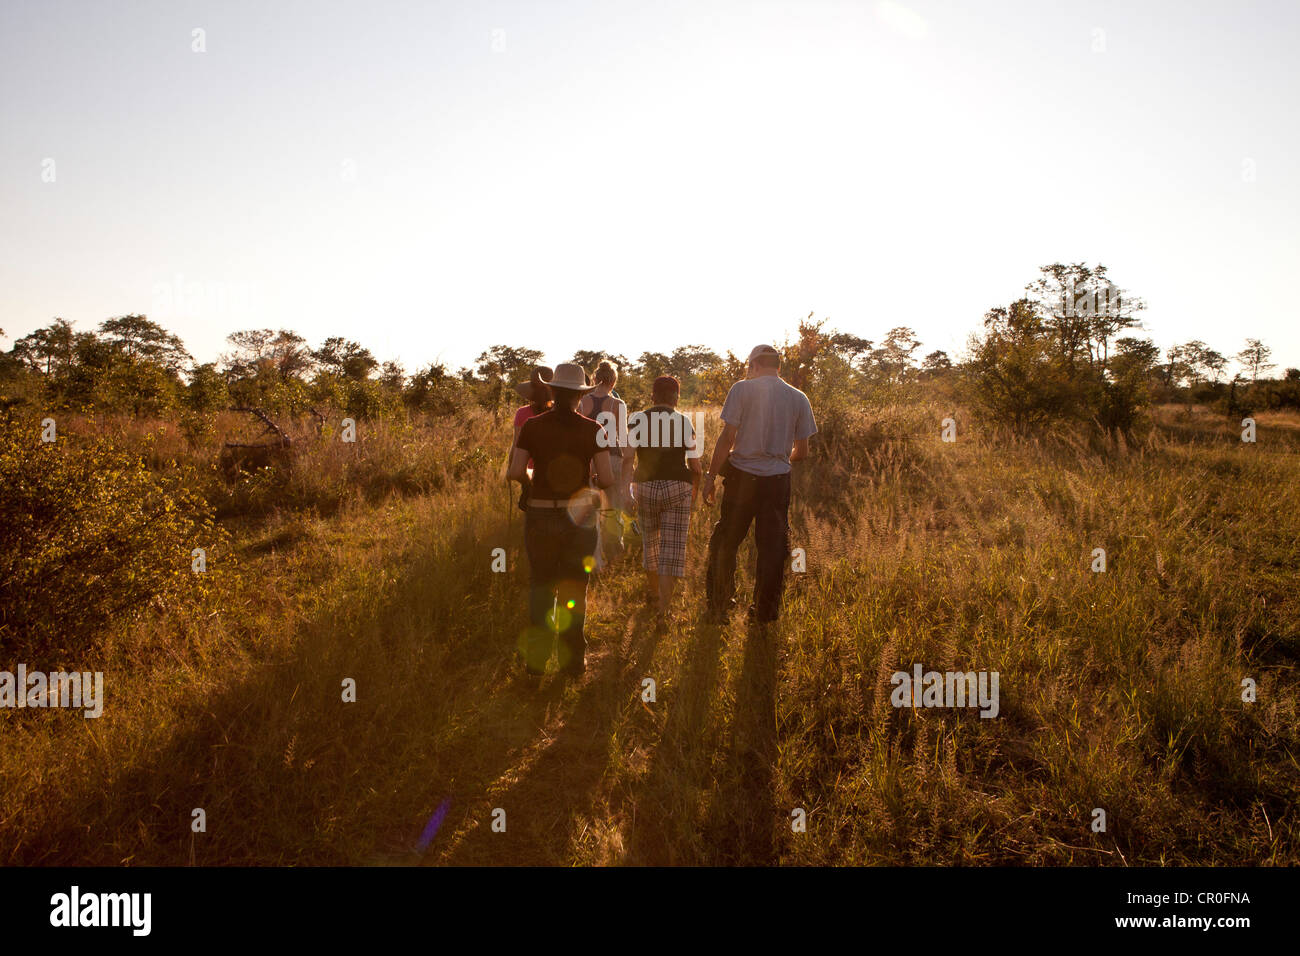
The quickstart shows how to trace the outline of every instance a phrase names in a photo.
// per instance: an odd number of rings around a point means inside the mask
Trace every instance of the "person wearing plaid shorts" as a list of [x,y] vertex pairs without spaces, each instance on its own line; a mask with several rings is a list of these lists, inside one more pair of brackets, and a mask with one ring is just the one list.
[[653,406],[628,418],[629,443],[637,450],[633,490],[642,533],[644,569],[646,573],[647,601],[656,605],[661,623],[668,617],[677,580],[685,576],[686,552],[690,515],[701,467],[696,449],[696,438],[688,418],[675,410],[680,394],[679,381],[671,376],[659,376],[652,385]]
[[[693,486],[688,480],[653,480],[638,484],[638,507],[643,537],[643,565],[645,570],[660,577],[680,578],[685,576],[685,553],[692,500]],[[657,596],[657,584],[652,578],[647,584]]]

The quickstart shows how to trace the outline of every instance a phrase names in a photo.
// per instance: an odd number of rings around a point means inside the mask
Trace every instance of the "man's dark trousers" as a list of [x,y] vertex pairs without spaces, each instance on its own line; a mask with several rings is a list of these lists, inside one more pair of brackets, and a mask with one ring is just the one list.
[[791,491],[790,474],[767,476],[752,475],[729,464],[725,467],[720,519],[715,525],[710,539],[706,585],[710,612],[719,613],[725,611],[734,596],[737,551],[754,522],[757,551],[757,567],[754,600],[754,615],[758,621],[776,621],[780,611],[786,560],[789,550],[788,511]]
[[559,661],[562,669],[569,672],[580,671],[583,667],[586,643],[584,633],[586,594],[588,573],[583,563],[594,556],[597,538],[593,515],[582,525],[575,525],[566,509],[529,507],[525,521],[525,543],[530,565],[530,624],[522,648],[528,669],[539,672],[544,668],[554,642],[555,630],[559,631]]

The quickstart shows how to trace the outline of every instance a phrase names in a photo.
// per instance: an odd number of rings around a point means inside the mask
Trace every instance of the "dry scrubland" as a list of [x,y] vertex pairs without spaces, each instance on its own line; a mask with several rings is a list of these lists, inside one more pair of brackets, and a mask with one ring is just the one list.
[[[591,594],[589,670],[580,683],[523,684],[510,660],[524,616],[521,516],[499,477],[509,430],[485,417],[456,425],[362,425],[357,446],[300,431],[304,451],[292,472],[225,487],[212,470],[223,429],[182,431],[175,423],[68,422],[68,440],[106,431],[215,503],[220,526],[196,532],[212,545],[204,578],[190,575],[188,545],[176,555],[189,587],[93,643],[5,661],[106,671],[106,713],[96,721],[68,711],[0,711],[0,862],[7,864],[767,864],[1294,864],[1300,861],[1297,664],[1300,653],[1300,419],[1261,412],[1258,444],[1240,443],[1238,426],[1210,413],[1161,408],[1147,437],[1117,448],[1059,436],[1034,442],[981,432],[959,412],[959,443],[939,442],[940,407],[920,404],[827,416],[811,462],[797,468],[792,544],[807,549],[808,573],[791,577],[784,620],[765,636],[701,621],[699,593],[710,511],[695,513],[689,585],[668,633],[656,636],[639,598],[639,546]],[[912,666],[1000,671],[1001,715],[891,708],[888,674]],[[447,800],[447,819],[425,853],[415,847],[427,820]],[[491,548],[507,548],[509,572],[490,573]],[[808,810],[808,833],[790,832],[793,807]],[[1091,833],[1092,807],[1107,809],[1108,832]],[[489,832],[492,808],[507,810],[507,833]],[[1241,702],[1242,677],[1258,681],[1258,703]],[[658,702],[641,703],[641,678],[657,680]],[[357,679],[358,702],[340,701],[342,678]],[[1089,571],[1094,547],[1107,549],[1107,573]],[[207,833],[191,833],[191,809],[206,809]]]

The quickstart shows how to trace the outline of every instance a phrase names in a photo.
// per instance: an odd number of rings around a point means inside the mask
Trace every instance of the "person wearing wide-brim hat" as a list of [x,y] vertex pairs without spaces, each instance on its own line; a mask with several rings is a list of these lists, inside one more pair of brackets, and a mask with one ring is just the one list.
[[514,385],[515,392],[525,401],[534,406],[540,405],[544,407],[536,413],[538,413],[550,404],[551,398],[549,384],[553,376],[553,370],[546,366],[537,366],[532,371],[528,380]]
[[552,369],[544,365],[534,368],[528,380],[514,385],[515,392],[527,403],[516,410],[514,418],[514,437],[516,441],[523,423],[530,418],[542,413],[551,406],[552,400],[549,383],[553,375]]
[[[507,468],[522,427],[527,420],[544,412],[551,407],[552,397],[548,383],[553,375],[552,368],[545,366],[538,366],[533,369],[528,380],[513,386],[516,393],[527,403],[517,409],[513,419],[513,436],[510,451],[507,457]],[[522,510],[526,510],[526,500],[529,482],[527,476],[522,484],[518,507]],[[529,468],[533,465],[530,459]]]
[[528,674],[542,675],[558,635],[557,650],[561,672],[567,676],[579,676],[585,668],[585,617],[587,578],[594,563],[598,501],[587,484],[594,465],[598,486],[609,489],[615,482],[601,426],[575,410],[581,397],[592,388],[581,365],[565,363],[556,366],[548,385],[553,397],[553,407],[524,421],[512,452],[508,478],[526,485],[530,460],[534,466],[525,504],[525,543],[530,569],[529,624],[521,636],[519,649]]

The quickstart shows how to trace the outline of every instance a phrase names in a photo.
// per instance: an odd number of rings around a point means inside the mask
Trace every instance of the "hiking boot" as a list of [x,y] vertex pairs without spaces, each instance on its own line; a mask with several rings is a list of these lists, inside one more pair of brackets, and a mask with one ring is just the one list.
[[540,677],[544,676],[544,670],[538,670],[534,669],[527,664],[525,656],[522,651],[515,651],[514,660],[517,666],[521,667],[527,677]]
[[720,607],[715,607],[711,606],[707,608],[705,618],[709,623],[718,624],[725,623],[732,610],[738,606],[736,599],[731,599]]

